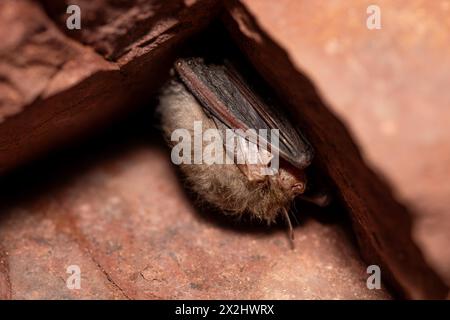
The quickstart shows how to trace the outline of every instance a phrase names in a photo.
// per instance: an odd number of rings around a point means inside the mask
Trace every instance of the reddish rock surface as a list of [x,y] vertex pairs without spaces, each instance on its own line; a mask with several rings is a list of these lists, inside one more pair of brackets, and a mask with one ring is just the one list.
[[[174,47],[207,24],[206,13],[212,18],[215,9],[212,1],[203,1],[204,5],[183,5],[178,2],[173,3],[174,7],[163,15],[151,15],[137,25],[131,24],[125,33],[136,37],[129,36],[119,41],[106,31],[112,28],[119,33],[124,32],[107,25],[102,27],[108,35],[102,41],[102,45],[111,40],[111,45],[123,46],[113,49],[121,51],[127,47],[126,53],[119,62],[108,62],[93,49],[100,49],[97,45],[85,46],[65,35],[65,19],[55,24],[37,2],[24,0],[5,0],[0,3],[0,35],[3,40],[0,47],[0,173],[10,169],[35,157],[56,146],[60,145],[95,129],[128,111],[139,102],[148,98],[158,87],[166,76],[173,57]],[[106,22],[130,19],[129,11],[139,11],[141,7],[131,8],[125,5],[126,10],[118,11],[109,18],[104,16]],[[93,10],[100,10],[102,1],[95,2],[89,1],[90,5],[80,2],[82,13],[94,15]],[[83,29],[99,35],[96,28],[87,26]],[[158,7],[160,2],[154,1],[152,7]],[[120,11],[124,16],[119,18]]]
[[91,50],[81,46],[65,37],[57,30],[38,5],[25,1],[3,1],[0,5],[0,35],[3,40],[0,49],[0,124],[8,118],[21,112],[28,105],[39,99],[44,99],[72,86],[96,72],[113,70],[114,66],[106,62]]
[[449,18],[450,6],[448,1],[375,1],[381,7],[382,25],[381,30],[368,30],[366,9],[373,1],[304,1],[284,0],[274,4],[261,0],[242,0],[243,5],[229,0],[225,21],[250,59],[266,77],[295,108],[310,134],[325,168],[337,185],[351,215],[366,261],[380,263],[385,273],[406,296],[414,298],[433,297],[445,298],[450,282],[450,185],[448,181],[450,169],[450,138],[448,122],[450,118],[450,65]]
[[[92,47],[107,59],[123,63],[135,57],[158,47],[170,37],[175,35],[178,37],[188,30],[197,29],[201,26],[205,26],[217,12],[219,1],[215,0],[129,0],[125,1],[109,0],[67,0],[56,2],[49,0],[41,0],[49,13],[56,21],[58,26],[68,35]],[[82,30],[67,30],[66,25],[67,16],[66,11],[68,5],[77,5],[82,9]]]
[[[295,250],[291,250],[285,226],[273,227],[243,225],[224,218],[218,212],[200,212],[186,194],[171,162],[169,150],[151,141],[133,143],[133,138],[124,139],[116,135],[99,141],[89,147],[75,150],[10,177],[8,190],[2,190],[0,225],[1,260],[0,269],[0,297],[18,299],[77,299],[81,298],[118,299],[331,299],[390,299],[385,290],[369,290],[366,286],[367,273],[352,240],[338,219],[324,223],[312,218],[316,213],[304,209],[299,217],[301,224],[295,228]],[[66,268],[71,265],[79,265],[82,277],[80,290],[69,290],[66,286]],[[124,135],[131,129],[118,128]],[[138,136],[146,136],[148,126]],[[151,137],[159,136],[154,132],[150,132]]]

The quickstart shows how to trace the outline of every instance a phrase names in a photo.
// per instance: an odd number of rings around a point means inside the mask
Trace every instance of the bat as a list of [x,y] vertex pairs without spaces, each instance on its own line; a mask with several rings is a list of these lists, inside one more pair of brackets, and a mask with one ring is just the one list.
[[[189,140],[188,148],[181,153],[188,159],[195,158],[195,154],[210,147],[201,135],[205,130],[216,129],[220,135],[216,137],[220,144],[215,150],[215,155],[223,153],[234,160],[248,149],[239,147],[245,142],[251,147],[256,147],[256,163],[249,161],[249,157],[243,156],[245,162],[193,163],[179,163],[188,184],[201,198],[227,214],[238,216],[248,215],[253,218],[271,223],[282,213],[286,219],[293,240],[293,230],[289,215],[289,209],[296,195],[321,205],[326,205],[328,197],[323,194],[316,196],[304,196],[307,183],[305,170],[311,163],[314,157],[314,150],[306,138],[289,120],[281,108],[277,108],[249,85],[245,78],[231,62],[209,63],[199,57],[177,59],[174,66],[177,76],[166,86],[161,95],[158,110],[161,116],[162,127],[169,143],[176,146],[173,133],[182,128],[190,134],[183,140]],[[269,166],[274,157],[279,157],[279,169],[269,175],[261,174],[261,170]],[[233,137],[239,141],[228,149],[227,130],[239,129]],[[275,130],[278,136],[274,141],[259,133]],[[196,124],[201,123],[203,131],[198,132]],[[194,148],[190,148],[193,139]]]

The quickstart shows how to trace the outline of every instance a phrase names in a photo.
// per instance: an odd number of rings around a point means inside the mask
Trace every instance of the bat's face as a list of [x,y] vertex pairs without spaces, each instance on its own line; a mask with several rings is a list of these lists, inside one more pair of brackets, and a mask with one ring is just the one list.
[[281,165],[279,172],[278,178],[279,182],[282,188],[286,190],[286,192],[290,192],[294,197],[303,194],[306,190],[307,183],[307,179],[305,174],[303,170],[300,170],[290,165],[285,166]]

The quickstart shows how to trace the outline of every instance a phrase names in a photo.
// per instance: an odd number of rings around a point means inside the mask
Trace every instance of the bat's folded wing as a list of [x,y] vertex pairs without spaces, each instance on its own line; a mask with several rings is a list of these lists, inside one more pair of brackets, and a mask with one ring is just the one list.
[[[208,113],[230,128],[246,130],[255,129],[257,134],[260,129],[267,129],[267,137],[259,136],[264,141],[275,151],[280,153],[280,156],[296,167],[302,169],[307,167],[311,162],[314,154],[313,149],[306,139],[289,121],[285,115],[275,108],[271,108],[260,96],[252,91],[231,64],[220,65],[214,64],[207,64],[200,58],[189,58],[176,61],[176,69],[181,79],[184,83],[200,102]],[[272,145],[270,137],[271,129],[278,129],[279,137],[278,146]]]

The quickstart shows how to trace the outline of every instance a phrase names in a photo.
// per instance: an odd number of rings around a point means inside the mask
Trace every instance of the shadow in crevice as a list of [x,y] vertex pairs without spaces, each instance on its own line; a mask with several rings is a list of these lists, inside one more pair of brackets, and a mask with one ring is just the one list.
[[151,126],[155,101],[148,101],[148,107],[137,108],[119,120],[117,119],[108,126],[97,130],[87,138],[80,139],[62,147],[55,149],[27,164],[21,166],[7,173],[0,176],[0,223],[8,208],[32,202],[45,194],[53,194],[63,189],[84,173],[89,170],[97,163],[113,158],[138,146],[147,145],[164,147],[156,129]]

